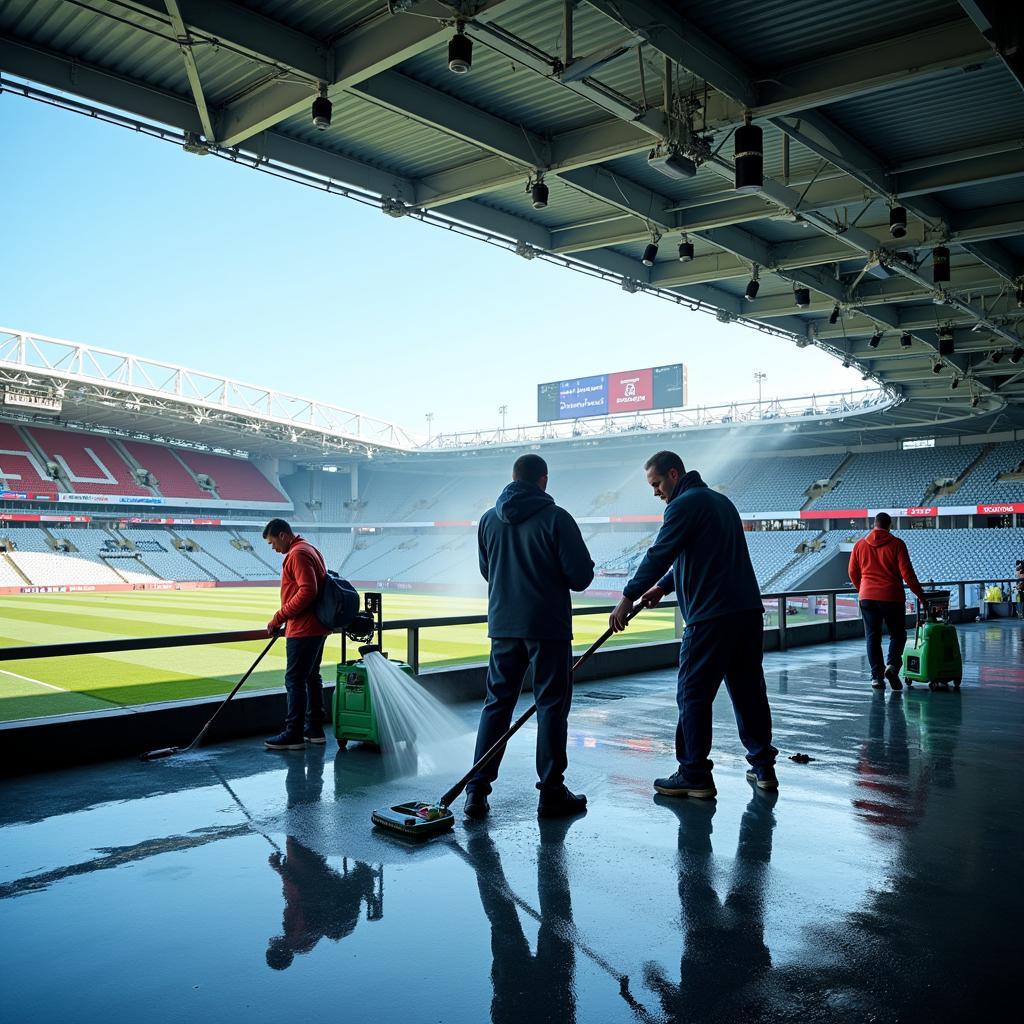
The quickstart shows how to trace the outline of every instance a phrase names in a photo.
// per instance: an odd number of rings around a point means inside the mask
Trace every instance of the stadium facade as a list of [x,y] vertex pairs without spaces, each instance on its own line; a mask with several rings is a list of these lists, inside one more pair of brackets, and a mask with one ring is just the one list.
[[1024,433],[988,413],[940,421],[883,390],[714,409],[675,410],[435,438],[423,445],[399,426],[248,384],[88,346],[7,330],[2,333],[0,590],[7,592],[260,585],[276,582],[280,560],[261,541],[261,525],[272,515],[288,516],[324,550],[332,566],[363,586],[424,592],[479,592],[474,524],[508,479],[511,462],[524,451],[541,451],[551,466],[553,494],[579,519],[599,569],[592,596],[616,595],[648,546],[660,522],[660,508],[647,489],[641,465],[655,449],[673,448],[739,507],[762,590],[773,592],[845,585],[846,552],[877,511],[888,511],[905,534],[922,578],[1006,578],[1024,549]]

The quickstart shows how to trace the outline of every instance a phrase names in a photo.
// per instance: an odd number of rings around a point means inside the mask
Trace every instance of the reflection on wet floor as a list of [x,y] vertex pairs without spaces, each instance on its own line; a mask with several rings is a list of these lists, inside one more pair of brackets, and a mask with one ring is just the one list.
[[[5,969],[5,1019],[71,1022],[275,1019],[294,1015],[452,1024],[574,1022],[968,1020],[1015,998],[1016,922],[1024,907],[1017,875],[1022,846],[1020,757],[1024,743],[1024,632],[1018,624],[990,623],[960,630],[968,668],[962,692],[871,691],[861,645],[852,642],[770,655],[765,666],[780,755],[780,794],[765,794],[748,784],[727,700],[715,707],[717,801],[653,798],[649,780],[671,768],[675,684],[670,672],[649,673],[600,683],[615,699],[577,700],[572,719],[570,782],[590,796],[589,814],[566,823],[536,820],[531,727],[517,737],[504,763],[487,823],[458,823],[455,832],[419,848],[368,828],[371,808],[441,793],[452,780],[412,752],[396,777],[372,748],[309,747],[305,752],[267,753],[253,740],[149,765],[123,762],[7,782],[0,817],[0,957]],[[788,760],[799,751],[814,759],[803,765]],[[457,712],[470,724],[476,709],[462,706]]]

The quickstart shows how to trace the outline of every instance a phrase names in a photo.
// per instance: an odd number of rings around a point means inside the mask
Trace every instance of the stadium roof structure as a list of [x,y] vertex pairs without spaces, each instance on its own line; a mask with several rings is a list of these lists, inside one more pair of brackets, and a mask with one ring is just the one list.
[[146,439],[170,439],[202,448],[216,448],[268,456],[302,457],[303,453],[329,462],[341,456],[372,457],[377,451],[409,451],[415,440],[399,426],[351,410],[160,361],[0,327],[0,403],[5,417],[60,419],[66,424],[110,431]]
[[[1024,96],[1019,11],[991,0],[907,0],[895,6],[860,0],[683,0],[245,0],[10,0],[0,8],[0,62],[6,90],[81,110],[179,143],[188,153],[211,154],[379,206],[385,214],[451,226],[516,253],[605,277],[629,292],[645,292],[832,352],[886,389],[895,402],[878,423],[1024,423]],[[763,149],[763,176],[750,172],[749,152]]]

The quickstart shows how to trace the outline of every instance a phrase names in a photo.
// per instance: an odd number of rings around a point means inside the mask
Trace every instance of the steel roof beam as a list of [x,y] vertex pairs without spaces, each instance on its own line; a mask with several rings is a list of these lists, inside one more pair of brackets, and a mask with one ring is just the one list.
[[[631,31],[655,29],[648,37],[661,54],[694,72],[692,46],[700,51],[701,37],[683,40],[684,48],[679,37],[686,28],[685,23],[676,35],[669,30],[678,16],[660,0],[589,0],[596,6]],[[730,83],[735,83],[737,74],[748,80],[738,62],[730,54],[722,61],[718,44],[711,41],[695,59],[704,62],[701,77],[721,92],[736,98],[735,90],[730,91]],[[813,225],[869,256],[876,248],[875,240],[859,229],[847,227],[816,213],[804,215]],[[760,192],[785,211],[799,208],[800,194],[766,176]],[[982,312],[955,296],[947,295],[946,303],[974,314],[990,328],[1010,339],[1018,337],[1000,326],[985,320]],[[861,165],[867,151],[858,144],[858,151],[847,159],[862,174],[875,175],[876,167]],[[723,158],[717,157],[703,165],[730,179],[735,171]],[[894,271],[922,285],[926,282],[917,272],[894,260],[891,265]],[[937,61],[923,61],[917,56],[914,63],[929,65],[934,72],[948,63],[948,54]],[[840,67],[848,70],[858,64],[848,52],[841,56]],[[760,97],[742,96],[744,106],[755,108]],[[946,36],[952,43],[963,42],[964,32]],[[870,47],[872,67],[880,47],[878,43]],[[919,31],[910,41],[922,39],[929,33]],[[819,124],[827,127],[832,123],[824,118]],[[834,96],[820,102],[833,102],[840,97]],[[880,88],[882,84],[876,80],[872,88]],[[848,136],[842,141],[853,142]]]
[[892,193],[904,199],[962,187],[965,179],[976,185],[1017,177],[1024,175],[1024,151],[1017,151],[978,157],[959,162],[904,172],[892,176]]
[[[936,243],[947,232],[946,225],[955,216],[932,196],[934,192],[947,188],[961,187],[966,179],[975,184],[1024,172],[1024,152],[1008,152],[891,175],[873,152],[818,111],[807,111],[794,118],[775,118],[771,122],[783,132],[840,168],[880,196],[897,195],[902,203],[916,215],[937,230]],[[981,246],[967,245],[963,239],[966,248],[1011,283],[1020,273],[1019,261],[996,242]]]
[[[296,30],[229,0],[177,0],[183,22],[189,31],[211,40],[222,40],[257,60],[295,72],[309,79],[311,88],[319,81],[329,81],[332,75],[331,62],[331,47],[323,41]],[[162,0],[118,0],[118,6],[127,7],[166,23],[169,17]]]
[[[759,101],[751,110],[755,118],[766,118],[816,108],[929,77],[947,70],[974,66],[992,60],[992,55],[965,19],[899,36],[877,41],[859,49],[842,51],[799,66],[775,69],[759,87]],[[742,118],[742,110],[723,108],[719,114],[713,107],[709,119],[713,125],[717,119],[734,124]]]
[[758,87],[733,55],[683,17],[675,5],[661,0],[587,0],[590,5],[631,32],[642,37],[656,49],[696,76],[710,83],[719,91],[743,107],[755,107],[759,98]]
[[1018,84],[1024,89],[1024,55],[1021,51],[1022,18],[1018,6],[995,0],[960,0],[960,5],[995,53],[999,56]]
[[757,85],[733,54],[685,20],[666,0],[588,0],[589,4],[632,33],[643,36],[650,45],[717,91],[709,100],[705,123],[711,128],[730,127],[742,122],[744,111],[749,109],[756,118],[765,118],[826,105],[932,75],[953,68],[967,67],[987,62],[993,55],[966,19],[883,40],[857,50],[833,54],[805,64],[778,70],[775,74],[760,76]]
[[211,115],[205,97],[192,46],[192,39],[183,20],[178,0],[163,0],[183,59],[187,77],[203,130],[204,139],[209,142],[216,141]]
[[[446,41],[452,30],[425,10],[417,13],[423,16],[397,14],[379,18],[345,35],[332,47],[329,61],[330,77],[324,84],[329,85],[329,95],[357,85]],[[219,128],[225,145],[234,145],[304,110],[310,105],[315,93],[308,85],[274,82],[238,100],[223,111]],[[523,2],[523,0],[481,0],[475,19],[486,19]],[[433,0],[425,4],[436,18],[450,21],[453,15],[451,8]]]
[[397,72],[385,72],[351,87],[354,93],[426,125],[440,128],[446,133],[494,154],[512,159],[528,167],[544,168],[550,163],[550,148],[547,140],[520,125],[509,122]]
[[[554,173],[600,163],[607,160],[649,150],[652,142],[650,135],[622,121],[614,120],[590,127],[571,130],[543,141],[544,148],[536,151],[545,157],[541,164],[531,151],[529,160],[507,153],[456,166],[420,179],[417,184],[423,207],[434,208],[456,200],[506,189],[524,183],[529,169],[535,168]],[[435,119],[433,125],[447,131],[447,125]],[[510,159],[523,165],[522,170],[509,164]],[[512,126],[519,134],[521,139],[522,133],[518,126]]]
[[559,177],[568,184],[593,197],[641,218],[661,231],[671,231],[674,225],[675,215],[665,212],[672,203],[671,199],[606,168],[597,166],[588,166],[561,173]]
[[102,105],[131,112],[154,122],[197,133],[203,130],[198,112],[192,101],[164,91],[147,87],[120,76],[71,59],[10,37],[0,37],[0,66],[7,72],[56,89],[85,97]]

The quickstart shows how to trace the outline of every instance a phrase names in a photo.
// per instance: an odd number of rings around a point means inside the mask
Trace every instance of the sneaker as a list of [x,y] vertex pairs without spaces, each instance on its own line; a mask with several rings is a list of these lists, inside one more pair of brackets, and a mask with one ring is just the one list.
[[468,791],[464,807],[464,812],[467,817],[474,819],[481,819],[487,816],[490,809],[488,800],[484,794],[473,791]]
[[884,678],[873,678],[871,682],[871,688],[878,690],[883,690],[886,684]]
[[585,795],[574,794],[563,785],[559,788],[551,791],[542,790],[538,806],[538,816],[547,818],[570,817],[585,812],[587,808],[587,799]]
[[[885,671],[884,676],[885,680],[888,680],[893,690],[902,690],[902,682],[900,678],[899,671],[895,665],[888,665]],[[884,689],[884,680],[882,684]]]
[[699,779],[689,778],[681,771],[677,770],[671,776],[655,779],[653,785],[657,793],[667,796],[678,797],[693,797],[699,799],[708,799],[716,796],[717,791],[710,773]]
[[305,742],[313,744],[326,744],[326,739],[325,734],[322,728],[317,729],[304,732],[304,738]]
[[272,750],[305,750],[305,739],[300,735],[286,732],[282,732],[265,740],[265,748]]
[[746,772],[746,779],[751,782],[755,782],[759,789],[770,790],[777,790],[779,785],[775,769],[773,765],[758,765],[750,767]]

